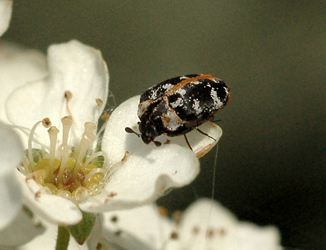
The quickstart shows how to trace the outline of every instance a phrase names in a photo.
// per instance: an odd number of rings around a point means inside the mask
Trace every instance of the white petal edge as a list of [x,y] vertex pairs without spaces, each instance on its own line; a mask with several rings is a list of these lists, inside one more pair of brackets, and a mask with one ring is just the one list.
[[[280,236],[277,228],[272,226],[260,227],[251,223],[245,222],[239,222],[235,216],[227,209],[217,202],[203,197],[188,207],[184,213],[180,225],[180,245],[185,248],[190,249],[227,249],[250,250],[278,250],[280,246]],[[212,230],[212,236],[207,240],[207,231]],[[199,230],[195,235],[193,230],[196,226]]]
[[[102,150],[107,153],[109,158],[112,162],[116,162],[122,159],[126,151],[132,153],[145,148],[150,151],[156,148],[153,142],[147,145],[138,137],[134,134],[127,133],[124,127],[131,127],[134,131],[139,132],[137,123],[139,120],[137,113],[140,96],[135,96],[124,102],[115,109],[110,118],[106,127],[105,133],[103,137],[102,146]],[[202,134],[195,130],[187,134],[187,137],[194,152],[197,156],[199,158],[206,154],[218,141],[222,134],[222,128],[211,122],[206,122],[198,128],[215,139],[214,140]],[[172,144],[177,144],[187,148],[189,148],[183,136],[171,137],[165,135],[161,135],[156,139],[163,143],[168,141]]]
[[[103,230],[103,224],[104,218],[103,214],[98,214],[96,221],[96,222],[89,237],[86,242],[87,245],[89,249],[97,249],[98,244],[101,238]],[[101,248],[101,250],[105,250],[103,249]]]
[[[105,213],[104,212],[103,234],[102,233],[103,241],[107,244],[113,244],[125,249],[145,249],[143,250],[161,249],[164,243],[170,236],[173,230],[172,223],[165,217],[160,215],[157,208],[154,204],[150,204],[129,210],[109,212]],[[116,220],[112,219],[116,217]]]
[[[108,70],[106,64],[103,60],[100,51],[74,40],[67,43],[49,46],[48,53],[48,58],[49,76],[43,80],[38,82],[29,83],[16,89],[9,97],[6,103],[6,110],[8,118],[13,124],[25,127],[30,129],[37,122],[48,116],[53,124],[61,130],[61,118],[66,115],[72,115],[74,122],[70,134],[71,143],[74,145],[78,143],[83,132],[85,122],[96,122],[103,110],[105,105],[99,106],[95,99],[101,99],[105,104],[108,94]],[[48,135],[45,129],[41,129],[36,130],[36,137],[38,141],[47,146],[49,145]],[[65,95],[66,90],[72,94],[72,98],[67,102]]]
[[17,134],[11,129],[3,124],[0,123],[0,157],[1,161],[0,176],[0,229],[6,227],[15,217],[20,210],[21,209],[22,199],[21,189],[19,184],[19,180],[15,177],[16,168],[21,161],[23,156],[23,149],[21,141]]
[[85,203],[81,203],[79,207],[83,210],[90,212],[102,212],[120,209],[125,209],[135,207],[144,204],[152,202],[161,196],[165,194],[167,190],[187,185],[195,179],[199,172],[199,162],[197,158],[189,148],[185,148],[175,144],[170,144],[152,149],[142,148],[125,159],[122,164],[111,177],[105,187],[99,195],[89,198]]
[[27,83],[28,82],[38,80],[44,78],[48,74],[46,56],[42,53],[36,50],[32,49],[28,49],[10,42],[0,41],[0,83],[1,87],[0,98],[0,120],[5,123],[9,123],[5,110],[5,102],[14,89]]
[[[206,236],[207,230],[213,229],[217,229],[222,230],[228,233],[230,232],[237,222],[236,218],[232,213],[217,202],[211,200],[204,198],[198,200],[189,206],[182,215],[180,226],[180,243],[183,247],[188,245],[189,249],[206,249],[207,245],[216,242],[212,240],[207,240]],[[217,240],[221,246],[225,245],[225,237],[220,237],[222,238]],[[198,233],[194,235],[194,228],[198,228]],[[224,249],[223,247],[218,249]]]
[[4,32],[8,29],[11,17],[12,11],[12,1],[10,0],[0,0],[0,36],[2,36]]
[[14,248],[23,245],[27,243],[40,234],[44,233],[45,229],[41,223],[35,219],[35,216],[31,217],[31,215],[27,213],[22,209],[18,214],[14,220],[7,227],[0,231],[0,249]]
[[[55,225],[48,223],[43,223],[45,224],[47,229],[46,230],[44,234],[37,237],[30,242],[16,249],[17,250],[34,250],[38,249],[47,250],[51,250],[55,249],[56,244],[57,230],[57,225]],[[72,236],[69,242],[68,249],[71,250],[88,250],[87,244],[79,245]]]
[[269,226],[261,227],[249,222],[240,222],[234,230],[236,231],[230,236],[233,237],[229,240],[231,249],[248,250],[278,250],[281,242],[280,234],[277,228],[273,226]]
[[71,201],[67,199],[63,198],[59,196],[47,194],[43,188],[32,179],[27,179],[24,175],[17,171],[15,172],[20,180],[24,196],[24,202],[33,212],[49,222],[64,226],[78,224],[82,219],[82,213],[75,204]]

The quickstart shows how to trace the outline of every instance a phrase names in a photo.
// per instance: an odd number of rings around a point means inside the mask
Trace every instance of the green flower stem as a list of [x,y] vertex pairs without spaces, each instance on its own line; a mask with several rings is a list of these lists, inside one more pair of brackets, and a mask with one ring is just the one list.
[[66,229],[65,227],[59,226],[58,227],[58,234],[56,244],[56,250],[67,250],[68,248],[70,238],[70,234],[69,233]]

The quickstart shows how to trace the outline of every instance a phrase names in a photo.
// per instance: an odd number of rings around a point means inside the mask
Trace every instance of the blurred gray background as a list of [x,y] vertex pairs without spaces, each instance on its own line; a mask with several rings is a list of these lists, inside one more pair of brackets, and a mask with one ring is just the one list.
[[[326,73],[326,1],[267,1],[249,0],[153,1],[146,0],[138,1],[127,0],[23,1],[16,0],[14,4],[12,24],[3,38],[45,51],[50,44],[76,39],[101,50],[110,70],[110,89],[114,93],[118,104],[128,98],[140,93],[145,89],[168,78],[191,73],[208,73],[223,79],[233,91],[231,101],[225,109],[217,113],[216,119],[223,119],[218,124],[223,128],[223,135],[219,143],[215,189],[215,197],[242,219],[261,224],[274,224],[280,228],[284,246],[303,249],[326,249],[326,171],[325,167],[326,109]],[[175,191],[158,202],[172,209],[182,209],[197,198],[203,196],[210,197],[212,192],[212,178],[215,154],[214,150],[201,160],[202,172],[193,185]]]

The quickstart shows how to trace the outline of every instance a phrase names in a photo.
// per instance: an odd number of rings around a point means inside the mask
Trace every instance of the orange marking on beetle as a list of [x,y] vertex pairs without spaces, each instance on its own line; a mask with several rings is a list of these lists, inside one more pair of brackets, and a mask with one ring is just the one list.
[[202,74],[204,75],[201,75],[194,77],[187,78],[181,81],[177,84],[173,86],[170,90],[168,90],[166,94],[169,95],[188,84],[192,82],[194,82],[198,80],[204,79],[208,79],[213,80],[211,79],[221,80],[217,78],[216,78],[211,75],[207,74]]

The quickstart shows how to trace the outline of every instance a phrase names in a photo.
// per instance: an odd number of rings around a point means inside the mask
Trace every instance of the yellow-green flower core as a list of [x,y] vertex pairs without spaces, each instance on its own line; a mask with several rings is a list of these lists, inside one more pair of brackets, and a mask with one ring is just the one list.
[[[62,138],[62,144],[57,147],[57,135],[59,131],[55,126],[51,126],[50,120],[46,118],[35,124],[31,131],[28,145],[27,156],[24,160],[20,170],[21,172],[25,173],[26,177],[34,180],[39,184],[43,186],[48,193],[58,195],[71,200],[78,204],[88,198],[88,196],[97,194],[101,189],[107,179],[108,173],[108,162],[103,152],[94,150],[93,142],[97,139],[95,134],[96,130],[96,125],[90,122],[86,122],[84,131],[80,143],[76,147],[72,148],[67,144],[70,130],[73,121],[71,116],[67,116],[61,119],[63,125]],[[37,126],[41,122],[46,127],[50,127],[48,131],[50,139],[50,148],[48,152],[38,149],[33,149],[32,146],[33,135]]]

